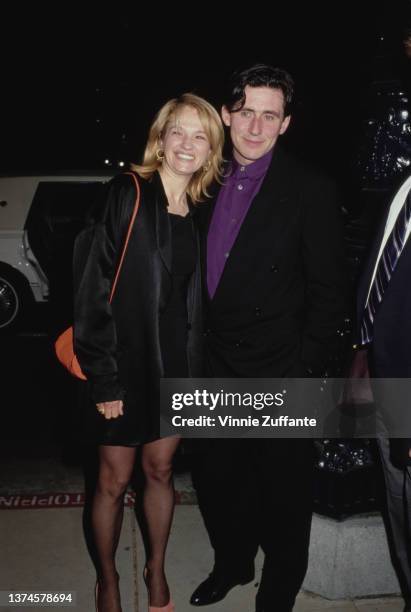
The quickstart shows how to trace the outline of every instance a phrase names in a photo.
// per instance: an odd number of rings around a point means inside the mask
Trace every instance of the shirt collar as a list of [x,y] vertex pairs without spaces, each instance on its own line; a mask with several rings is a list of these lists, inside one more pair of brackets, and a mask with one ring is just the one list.
[[231,169],[230,176],[236,180],[247,178],[253,180],[257,180],[261,178],[267,171],[272,159],[273,149],[272,149],[263,156],[250,164],[246,165],[241,165],[233,158],[231,162]]

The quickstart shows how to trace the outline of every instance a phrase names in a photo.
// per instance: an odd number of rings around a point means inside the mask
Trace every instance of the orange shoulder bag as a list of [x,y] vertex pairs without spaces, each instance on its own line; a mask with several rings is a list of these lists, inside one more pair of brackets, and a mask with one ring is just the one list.
[[[79,363],[74,351],[73,326],[70,327],[60,334],[55,343],[55,350],[57,358],[64,367],[74,376],[83,380],[87,379],[82,371]],[[140,205],[140,189],[139,184],[134,173],[127,172],[134,180],[136,187],[136,199],[125,240],[121,256],[110,293],[109,302],[111,303],[115,290],[123,262],[134,222]]]

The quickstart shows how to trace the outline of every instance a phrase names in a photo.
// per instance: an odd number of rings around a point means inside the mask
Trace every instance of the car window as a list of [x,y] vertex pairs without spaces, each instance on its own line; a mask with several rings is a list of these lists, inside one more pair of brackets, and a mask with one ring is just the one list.
[[35,193],[25,226],[30,246],[37,260],[48,278],[53,275],[53,270],[57,262],[60,269],[64,262],[71,267],[72,254],[74,241],[78,233],[85,223],[86,219],[99,200],[103,184],[102,182],[40,182]]
[[75,182],[71,181],[49,182],[39,182],[25,225],[29,244],[32,251],[48,280],[50,301],[53,306],[52,310],[58,317],[59,321],[70,322],[72,318],[72,263],[74,242],[77,235],[85,224],[87,218],[102,200],[103,182]]

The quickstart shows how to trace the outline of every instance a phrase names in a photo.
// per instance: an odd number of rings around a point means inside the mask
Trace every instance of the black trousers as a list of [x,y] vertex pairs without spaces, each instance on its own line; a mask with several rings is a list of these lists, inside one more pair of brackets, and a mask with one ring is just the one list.
[[197,493],[199,505],[215,554],[215,570],[226,576],[242,577],[253,568],[255,555],[260,544],[265,554],[265,559],[262,578],[257,597],[263,604],[275,601],[276,610],[280,612],[291,610],[307,570],[309,541],[312,515],[312,485],[314,461],[314,447],[311,440],[303,439],[215,439],[200,441],[193,467],[193,481]]

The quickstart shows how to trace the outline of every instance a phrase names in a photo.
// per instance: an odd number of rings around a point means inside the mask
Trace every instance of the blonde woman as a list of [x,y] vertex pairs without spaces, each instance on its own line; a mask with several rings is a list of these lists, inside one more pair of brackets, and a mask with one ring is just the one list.
[[208,197],[208,187],[219,178],[222,160],[223,128],[218,114],[208,102],[192,94],[184,94],[180,98],[171,100],[160,109],[151,127],[142,165],[134,167],[141,192],[140,207],[133,227],[113,300],[109,304],[109,293],[136,196],[136,187],[132,176],[123,174],[109,182],[101,217],[95,224],[93,241],[86,264],[75,270],[75,350],[90,387],[94,425],[99,445],[99,476],[92,509],[92,524],[98,558],[97,566],[96,605],[99,612],[119,612],[121,608],[118,576],[115,564],[115,555],[122,523],[124,494],[132,473],[137,447],[142,445],[142,465],[146,480],[143,503],[149,538],[149,551],[145,573],[151,611],[171,612],[173,608],[164,569],[165,552],[174,508],[174,494],[172,478],[172,459],[180,440],[176,437],[159,439],[159,381],[161,377],[201,376],[201,309],[199,251],[195,205]]

